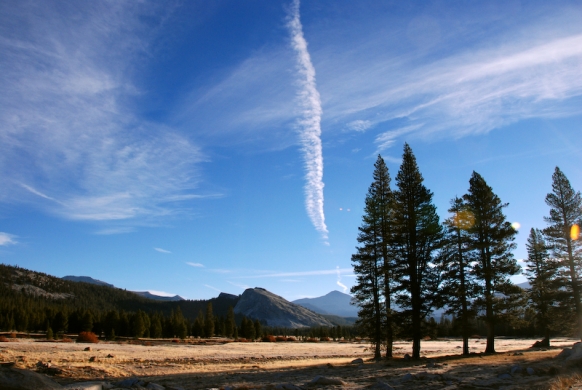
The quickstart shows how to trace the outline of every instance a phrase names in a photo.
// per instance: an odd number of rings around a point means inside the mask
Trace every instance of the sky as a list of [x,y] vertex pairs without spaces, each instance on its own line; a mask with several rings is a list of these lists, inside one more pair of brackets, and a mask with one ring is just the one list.
[[289,300],[321,296],[333,290],[348,292],[355,281],[351,261],[377,154],[385,158],[391,177],[396,177],[405,141],[411,146],[441,219],[448,218],[449,200],[467,192],[472,171],[480,173],[504,203],[507,220],[520,224],[515,257],[520,260],[527,256],[525,243],[531,227],[543,228],[549,211],[544,201],[555,166],[559,166],[576,190],[582,190],[582,8],[578,1],[321,1],[274,0],[224,1],[0,1],[0,262],[59,276],[91,276],[124,289],[182,296],[189,299],[208,299],[222,292],[240,294],[248,287],[263,287]]

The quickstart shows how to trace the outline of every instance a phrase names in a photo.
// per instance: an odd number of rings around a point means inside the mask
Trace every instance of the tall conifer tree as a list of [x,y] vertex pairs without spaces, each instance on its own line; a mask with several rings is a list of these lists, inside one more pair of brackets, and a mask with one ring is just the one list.
[[441,243],[442,237],[442,230],[436,208],[432,202],[432,193],[423,184],[423,178],[418,168],[415,157],[409,145],[405,143],[401,167],[396,177],[397,189],[394,193],[394,230],[393,246],[395,250],[397,277],[400,293],[398,297],[398,305],[406,309],[404,315],[410,319],[413,342],[413,359],[420,359],[420,342],[422,335],[421,324],[433,305],[436,298],[439,281],[439,273],[437,268],[433,266],[434,255]]
[[390,225],[389,217],[391,199],[390,180],[387,168],[382,158],[378,155],[373,176],[374,180],[370,186],[365,201],[364,214],[362,218],[362,224],[359,229],[357,253],[352,256],[352,261],[356,278],[356,283],[351,289],[360,309],[358,313],[358,323],[371,339],[374,345],[374,357],[378,360],[381,356],[381,346],[383,338],[383,326],[387,321],[388,329],[386,333],[387,345],[387,357],[392,355],[392,330],[390,302],[390,280],[385,279],[390,276],[391,269],[387,263],[389,242],[388,233]]
[[474,254],[470,251],[470,243],[468,229],[472,227],[474,222],[474,217],[467,207],[463,199],[457,197],[451,200],[451,206],[449,211],[453,215],[444,222],[445,236],[443,248],[440,255],[443,283],[441,294],[448,308],[446,313],[453,315],[459,319],[461,326],[461,333],[463,341],[463,355],[469,355],[469,349],[468,340],[471,332],[470,321],[475,315],[475,311],[471,307],[471,302],[476,295],[476,286],[471,265],[475,258]]
[[582,198],[580,192],[575,192],[569,181],[561,170],[556,166],[552,179],[552,192],[546,196],[546,203],[550,208],[550,216],[545,218],[549,226],[543,230],[551,245],[555,257],[561,260],[563,266],[569,277],[569,284],[565,286],[570,292],[575,306],[578,337],[582,340],[582,312],[580,270],[582,266],[582,245],[579,235],[579,230],[582,223]]
[[471,240],[471,247],[475,252],[479,259],[474,268],[476,277],[480,282],[480,298],[476,301],[485,307],[485,321],[487,325],[487,336],[486,353],[495,353],[494,341],[495,335],[494,328],[497,317],[502,314],[504,305],[520,289],[510,283],[509,276],[517,274],[520,268],[513,256],[512,250],[517,246],[513,242],[516,232],[506,218],[502,210],[509,204],[503,204],[497,195],[493,193],[492,189],[478,173],[473,172],[470,182],[469,192],[464,197],[468,209],[474,217],[475,221],[472,227],[468,230]]

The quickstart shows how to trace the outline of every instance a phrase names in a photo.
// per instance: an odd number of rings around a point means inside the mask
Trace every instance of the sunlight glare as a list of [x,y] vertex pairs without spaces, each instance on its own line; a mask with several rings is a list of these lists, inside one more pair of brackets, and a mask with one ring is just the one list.
[[516,231],[520,229],[521,225],[519,222],[514,222],[510,225],[512,226],[515,231],[516,229]]
[[571,227],[570,236],[572,240],[577,240],[579,240],[578,239],[580,235],[580,229],[579,225],[575,224]]
[[453,217],[453,222],[454,226],[464,230],[470,229],[474,224],[475,220],[474,216],[470,211],[466,210],[464,210],[457,212]]

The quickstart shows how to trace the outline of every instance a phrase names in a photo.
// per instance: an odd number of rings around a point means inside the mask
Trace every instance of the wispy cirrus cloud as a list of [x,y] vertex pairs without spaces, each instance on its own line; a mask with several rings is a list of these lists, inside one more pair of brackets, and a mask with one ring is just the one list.
[[129,102],[141,93],[133,82],[132,70],[143,55],[149,55],[149,42],[154,26],[146,24],[142,17],[160,12],[153,4],[85,4],[79,7],[56,7],[48,2],[38,3],[14,3],[0,12],[0,65],[3,70],[0,76],[0,87],[4,91],[0,99],[0,172],[6,180],[0,192],[0,200],[7,202],[29,202],[40,208],[68,219],[96,221],[123,220],[166,216],[176,213],[168,204],[177,196],[188,196],[197,185],[197,163],[204,159],[200,149],[170,127],[141,120]]
[[218,292],[222,292],[221,290],[210,285],[206,284],[203,285],[208,288]]
[[204,265],[200,263],[190,262],[186,262],[187,265],[198,268],[203,268],[204,266]]
[[136,229],[132,227],[128,227],[123,226],[119,227],[104,228],[97,231],[93,234],[100,235],[108,235],[123,234],[132,233],[136,231]]
[[242,275],[233,278],[272,278],[291,277],[310,276],[333,275],[338,275],[350,273],[353,273],[353,269],[349,268],[339,268],[339,267],[335,269],[325,270],[302,271],[294,272],[275,272],[259,273],[253,272],[248,275]]
[[0,232],[0,246],[6,246],[13,245],[17,244],[16,236],[8,233],[2,232]]
[[161,248],[156,247],[152,249],[156,250],[155,251],[166,254],[171,254],[172,252],[168,250]]
[[296,54],[299,90],[298,97],[302,112],[302,118],[298,123],[299,131],[305,163],[306,175],[305,194],[306,198],[305,202],[307,213],[316,230],[321,233],[323,239],[327,241],[328,231],[325,222],[324,207],[323,159],[321,137],[321,123],[322,109],[320,96],[316,86],[315,72],[303,33],[299,10],[300,0],[294,0],[290,7],[288,27],[290,31],[292,46]]
[[[549,9],[552,18],[542,19],[537,15],[527,18],[527,24],[506,24],[482,38],[477,31],[466,30],[463,35],[446,35],[439,43],[438,50],[411,50],[395,40],[399,31],[397,22],[389,35],[374,30],[368,35],[360,35],[350,50],[341,50],[345,46],[337,43],[332,47],[323,47],[313,54],[318,71],[318,87],[324,98],[325,124],[330,127],[339,122],[351,130],[383,129],[375,140],[379,151],[389,148],[395,141],[405,138],[455,138],[488,132],[522,120],[533,118],[560,118],[582,113],[582,29],[576,18],[567,14],[582,16],[580,9],[560,10]],[[483,22],[478,14],[476,22]],[[461,36],[468,37],[461,43]]]

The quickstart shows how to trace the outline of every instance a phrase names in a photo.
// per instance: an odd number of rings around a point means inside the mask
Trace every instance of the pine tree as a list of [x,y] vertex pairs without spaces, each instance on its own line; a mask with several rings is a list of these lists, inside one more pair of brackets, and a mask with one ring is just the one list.
[[401,167],[396,177],[397,189],[394,193],[394,244],[396,265],[395,270],[399,284],[397,288],[400,292],[397,302],[402,307],[406,309],[402,314],[410,321],[413,344],[412,358],[420,359],[420,341],[422,337],[421,324],[438,297],[437,293],[440,277],[437,267],[434,267],[434,256],[442,241],[442,230],[436,210],[432,202],[432,194],[423,184],[423,178],[418,168],[415,157],[409,145],[405,143]]
[[382,295],[383,289],[390,284],[385,282],[385,275],[388,271],[384,266],[382,231],[382,214],[388,206],[384,203],[390,200],[383,197],[389,189],[389,178],[387,178],[387,169],[382,158],[378,156],[374,173],[374,181],[369,188],[365,201],[364,213],[357,240],[360,246],[356,247],[357,251],[351,258],[356,276],[356,284],[350,289],[359,307],[357,323],[365,334],[371,339],[374,346],[374,359],[381,359],[381,346],[383,338],[383,320],[386,313],[384,303],[389,303],[390,301],[385,302]]
[[445,236],[444,244],[439,257],[442,272],[443,284],[441,288],[441,296],[446,303],[447,309],[446,314],[452,315],[459,319],[463,344],[463,355],[469,355],[469,338],[471,331],[470,321],[476,314],[470,306],[472,300],[476,295],[476,287],[472,273],[471,264],[475,258],[470,250],[469,243],[468,229],[472,227],[475,219],[462,199],[457,197],[451,200],[451,207],[448,211],[454,215],[444,222]]
[[580,272],[582,265],[582,244],[579,238],[579,229],[582,224],[582,198],[580,192],[574,191],[569,181],[560,169],[556,167],[552,179],[552,192],[546,196],[546,203],[550,208],[550,216],[544,219],[549,225],[544,232],[551,246],[555,257],[560,260],[569,277],[569,285],[564,286],[570,291],[575,308],[578,337],[582,340],[582,312]]
[[476,302],[485,306],[485,320],[487,327],[487,336],[486,353],[495,353],[494,340],[495,336],[494,327],[497,319],[508,306],[508,300],[512,299],[520,289],[510,283],[509,276],[517,274],[520,269],[511,251],[515,248],[514,238],[517,232],[506,219],[502,211],[509,204],[503,204],[497,195],[493,193],[492,189],[478,173],[473,172],[470,182],[469,192],[464,197],[468,209],[474,217],[475,221],[472,227],[468,229],[471,241],[471,247],[478,259],[474,269],[476,278],[480,283],[479,298]]
[[206,313],[204,325],[206,337],[210,337],[214,336],[215,330],[215,326],[213,312],[212,303],[208,301],[206,309]]
[[392,357],[393,349],[394,327],[393,290],[395,286],[395,273],[394,275],[395,263],[392,252],[393,228],[394,221],[393,208],[393,195],[390,185],[390,178],[388,169],[382,157],[378,155],[373,176],[374,180],[369,191],[376,201],[379,232],[379,242],[382,259],[383,285],[381,286],[383,299],[383,306],[385,311],[384,318],[386,349],[385,355],[388,359]]
[[549,252],[549,248],[541,231],[537,229],[532,228],[526,245],[528,253],[528,257],[526,261],[527,267],[524,272],[531,285],[529,292],[529,300],[535,311],[535,316],[542,334],[544,338],[539,345],[545,347],[550,347],[550,330],[553,322],[554,314],[554,306],[557,301],[559,296],[560,280],[558,276],[559,264],[556,260],[551,258]]
[[234,330],[236,327],[234,312],[233,308],[234,307],[230,306],[227,314],[225,326],[225,336],[228,337],[233,337],[234,333]]

